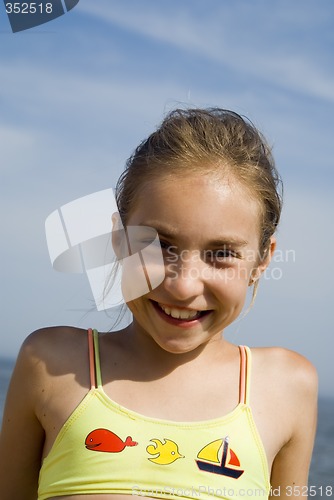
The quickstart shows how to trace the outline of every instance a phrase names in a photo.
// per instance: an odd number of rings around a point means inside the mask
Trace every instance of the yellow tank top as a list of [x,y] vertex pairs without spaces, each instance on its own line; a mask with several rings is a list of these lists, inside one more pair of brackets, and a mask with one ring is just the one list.
[[251,363],[251,353],[248,347],[240,346],[240,358],[239,403],[235,409],[227,415],[219,418],[196,422],[177,422],[147,417],[123,407],[110,399],[104,392],[101,379],[97,332],[88,331],[92,388],[64,424],[41,468],[39,480],[38,500],[65,495],[114,494],[138,495],[156,498],[213,500],[214,497],[231,500],[248,497],[268,498],[270,487],[266,456],[249,407],[249,398]]

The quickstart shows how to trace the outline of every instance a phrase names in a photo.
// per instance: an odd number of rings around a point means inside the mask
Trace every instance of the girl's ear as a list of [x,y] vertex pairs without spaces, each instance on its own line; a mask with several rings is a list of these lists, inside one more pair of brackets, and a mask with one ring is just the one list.
[[270,263],[276,248],[276,240],[275,236],[271,236],[269,245],[268,246],[266,252],[264,256],[257,267],[253,270],[249,283],[249,285],[253,285],[256,281],[258,281],[264,271],[266,270]]
[[112,228],[113,232],[115,230],[122,229],[123,227],[123,226],[119,212],[114,212],[112,215]]

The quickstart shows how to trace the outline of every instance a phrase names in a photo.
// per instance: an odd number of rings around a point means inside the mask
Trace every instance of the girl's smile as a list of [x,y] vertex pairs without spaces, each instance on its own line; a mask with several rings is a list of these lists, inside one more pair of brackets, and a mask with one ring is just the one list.
[[193,326],[203,320],[211,311],[209,310],[204,310],[200,311],[198,310],[187,308],[180,308],[173,305],[165,305],[152,300],[151,301],[152,305],[163,320],[173,325],[178,326],[184,328],[188,328]]

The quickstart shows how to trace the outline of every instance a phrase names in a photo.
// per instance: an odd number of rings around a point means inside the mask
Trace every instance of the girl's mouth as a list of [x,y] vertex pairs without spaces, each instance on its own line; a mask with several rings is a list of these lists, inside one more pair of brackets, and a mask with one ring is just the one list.
[[212,310],[197,310],[185,308],[179,308],[164,304],[151,300],[151,302],[158,313],[162,317],[167,321],[173,324],[189,324],[196,321],[200,320],[209,314]]

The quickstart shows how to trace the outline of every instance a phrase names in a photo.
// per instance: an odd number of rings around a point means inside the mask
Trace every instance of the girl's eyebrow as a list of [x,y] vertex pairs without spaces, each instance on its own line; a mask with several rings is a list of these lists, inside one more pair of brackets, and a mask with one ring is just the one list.
[[[221,247],[225,248],[230,247],[238,247],[240,248],[248,245],[248,241],[239,238],[231,235],[232,236],[226,236],[212,240],[207,242],[206,246],[211,247]],[[160,222],[151,221],[147,221],[144,225],[152,228],[156,230],[159,236],[161,236],[167,239],[170,238],[176,238],[177,234],[176,229],[172,226],[167,225],[161,226]]]
[[214,240],[209,242],[209,245],[213,247],[242,247],[247,246],[248,242],[245,240],[234,237],[223,237],[225,238]]
[[166,237],[175,237],[177,233],[176,234],[176,230],[173,226],[169,225],[161,226],[160,222],[152,221],[145,221],[144,223],[140,223],[137,225],[142,226],[144,226],[149,227],[155,230],[158,234],[163,236]]

